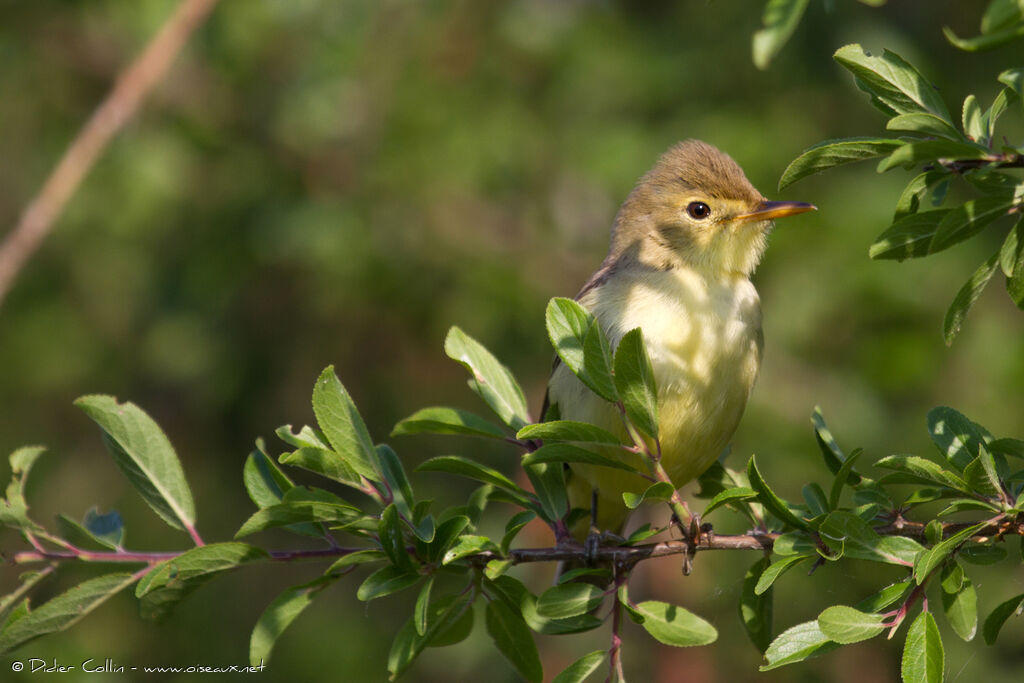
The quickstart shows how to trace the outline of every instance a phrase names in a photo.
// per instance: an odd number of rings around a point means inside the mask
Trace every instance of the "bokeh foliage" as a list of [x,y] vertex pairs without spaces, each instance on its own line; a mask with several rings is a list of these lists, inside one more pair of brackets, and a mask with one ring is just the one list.
[[[550,364],[542,311],[550,295],[572,295],[602,258],[614,208],[662,150],[681,137],[700,137],[732,153],[769,197],[785,163],[816,141],[881,131],[886,118],[873,113],[830,55],[847,42],[897,50],[940,87],[948,103],[972,93],[991,103],[1014,46],[968,56],[949,45],[940,28],[974,36],[979,10],[958,2],[892,3],[878,10],[856,3],[813,4],[768,71],[758,71],[750,61],[750,37],[762,21],[743,3],[355,2],[263,1],[220,5],[138,120],[112,145],[0,312],[0,439],[3,452],[35,440],[66,456],[33,495],[37,508],[79,517],[95,502],[143,521],[147,516],[101,453],[92,427],[69,406],[73,397],[90,392],[117,393],[145,406],[169,432],[205,505],[199,526],[212,537],[228,537],[249,514],[237,477],[255,434],[268,435],[282,419],[308,420],[308,385],[324,365],[334,362],[376,435],[423,404],[468,404],[462,377],[437,350],[449,324],[460,324],[513,368],[537,411]],[[1024,362],[1021,316],[995,287],[981,298],[951,351],[939,336],[945,309],[965,277],[1003,242],[995,233],[918,263],[869,262],[866,249],[889,221],[902,185],[855,166],[803,181],[789,191],[820,206],[810,229],[779,228],[756,279],[764,301],[767,351],[761,378],[734,444],[735,467],[754,451],[775,487],[795,497],[816,454],[806,416],[819,403],[842,438],[876,456],[927,449],[922,417],[932,405],[951,402],[998,434],[1018,433]],[[0,26],[0,216],[9,224],[119,71],[174,5],[167,1],[3,2]],[[92,616],[92,628],[41,641],[39,657],[108,656],[143,663],[244,661],[249,628],[267,600],[297,578],[283,570],[245,573],[245,582],[224,582],[160,627],[140,624],[127,599]],[[646,569],[651,592],[714,616],[722,647],[683,655],[696,680],[735,680],[752,672],[759,660],[733,611],[750,558],[703,556],[685,582],[670,560]],[[317,680],[322,669],[343,669],[373,681],[402,616],[363,608],[337,590],[304,614],[303,629],[347,646],[324,649],[321,639],[286,633],[274,658],[293,680]],[[495,673],[490,643],[470,640],[457,653],[438,651],[412,674],[426,681]],[[863,677],[892,678],[899,669],[898,650],[872,640],[849,655],[818,660],[815,676],[840,680],[853,661],[874,668]],[[838,578],[823,571],[807,582],[778,585],[776,623],[797,623],[819,614],[812,594]],[[1019,647],[1006,646],[970,657],[948,653],[970,675],[1003,678],[1021,664]],[[629,655],[641,676],[680,667],[677,651]],[[415,463],[450,446],[407,442],[401,450]],[[565,664],[593,646],[544,655]],[[801,680],[801,673],[781,669],[763,680]],[[1020,642],[1018,625],[1006,627],[1003,643]],[[492,463],[512,476],[515,458]],[[149,528],[132,527],[134,541],[147,539]],[[981,581],[1022,582],[982,572]],[[440,482],[435,495],[459,495]]]

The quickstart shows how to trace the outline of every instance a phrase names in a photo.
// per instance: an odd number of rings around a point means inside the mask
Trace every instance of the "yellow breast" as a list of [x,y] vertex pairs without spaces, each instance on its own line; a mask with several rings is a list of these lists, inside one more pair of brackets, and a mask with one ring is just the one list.
[[[642,328],[657,383],[663,464],[676,486],[681,486],[704,471],[722,452],[737,427],[758,372],[762,346],[761,317],[758,294],[747,277],[730,275],[710,280],[694,270],[678,268],[669,271],[641,270],[635,274],[617,273],[580,300],[599,319],[613,346],[631,329]],[[549,387],[551,401],[558,403],[563,419],[590,421],[618,434],[624,434],[616,409],[588,391],[564,366],[557,368]],[[648,482],[606,468],[573,466],[573,470],[590,486],[575,482],[572,504],[589,508],[589,487],[597,488],[607,510],[598,509],[604,528],[614,528],[626,518],[620,494],[624,491],[642,491]]]

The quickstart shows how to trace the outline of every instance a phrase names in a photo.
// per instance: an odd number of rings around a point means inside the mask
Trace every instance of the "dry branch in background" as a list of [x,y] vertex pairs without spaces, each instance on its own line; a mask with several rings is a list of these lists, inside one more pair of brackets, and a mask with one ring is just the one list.
[[218,0],[183,0],[139,56],[119,77],[108,95],[95,111],[74,139],[37,194],[26,207],[17,223],[0,244],[0,305],[6,296],[19,272],[44,240],[68,201],[113,136],[133,117],[142,101],[162,77],[189,37],[208,15]]

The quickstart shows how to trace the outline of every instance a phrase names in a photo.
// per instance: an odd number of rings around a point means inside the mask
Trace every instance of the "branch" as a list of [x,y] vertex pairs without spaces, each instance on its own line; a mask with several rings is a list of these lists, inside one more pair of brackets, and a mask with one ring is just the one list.
[[64,207],[113,136],[134,116],[141,102],[164,74],[189,37],[210,12],[218,0],[183,0],[145,48],[142,54],[120,75],[111,91],[79,132],[39,191],[22,213],[17,223],[0,244],[0,305],[21,269],[47,236]]
[[[969,171],[987,167],[1001,169],[1007,169],[1024,168],[1024,155],[1010,153],[1006,154],[991,155],[982,159],[957,160],[945,162],[940,161],[936,164],[954,173],[961,175]],[[933,168],[936,165],[929,165],[924,169]]]
[[[692,555],[699,550],[749,550],[770,551],[780,533],[752,533],[737,535],[717,535],[708,531],[695,540],[681,539],[630,546],[601,546],[589,555],[582,545],[558,545],[551,547],[513,549],[505,556],[493,551],[485,551],[461,558],[475,564],[485,564],[492,560],[510,559],[517,564],[538,562],[575,561],[614,565],[628,569],[645,559],[681,554]],[[101,563],[153,563],[177,557],[187,551],[155,552],[112,551],[90,551],[77,549],[67,550],[37,550],[16,552],[9,559],[16,564],[43,562],[75,561]],[[344,547],[337,546],[319,549],[268,550],[271,561],[282,562],[310,559],[331,559],[370,549],[366,547]],[[1024,535],[1024,520],[1007,519],[990,523],[968,541],[982,543],[1009,535]],[[873,530],[880,535],[923,538],[925,525],[917,522],[899,520]],[[973,524],[957,522],[944,524],[943,536],[949,536]]]

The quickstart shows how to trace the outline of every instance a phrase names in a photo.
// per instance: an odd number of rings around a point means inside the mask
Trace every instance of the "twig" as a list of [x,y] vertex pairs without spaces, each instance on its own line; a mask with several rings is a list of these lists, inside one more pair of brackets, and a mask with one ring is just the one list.
[[[616,565],[622,571],[628,571],[641,560],[680,554],[692,554],[698,550],[771,550],[778,533],[752,533],[740,535],[701,534],[698,540],[681,539],[630,546],[600,546],[591,555],[580,545],[559,545],[541,548],[520,548],[509,551],[507,557],[497,552],[486,551],[466,556],[462,560],[481,565],[493,560],[510,559],[517,564],[537,562],[576,561]],[[156,552],[63,550],[37,550],[15,552],[8,558],[15,564],[55,561],[78,561],[102,563],[152,563],[176,557],[186,551]],[[335,546],[319,549],[272,550],[267,553],[271,560],[283,562],[306,559],[328,559],[343,556],[372,548]],[[984,542],[1006,535],[1024,535],[1024,521],[1004,520],[990,523],[964,542]],[[891,536],[924,537],[924,525],[914,522],[905,522],[873,528],[878,535]],[[972,524],[959,522],[944,524],[942,536],[947,537]]]
[[166,21],[141,54],[118,78],[110,92],[76,136],[37,194],[25,208],[17,223],[0,244],[0,305],[21,269],[39,247],[52,228],[55,221],[94,163],[113,137],[135,114],[142,100],[162,77],[189,37],[208,15],[218,0],[182,0],[176,10]]

